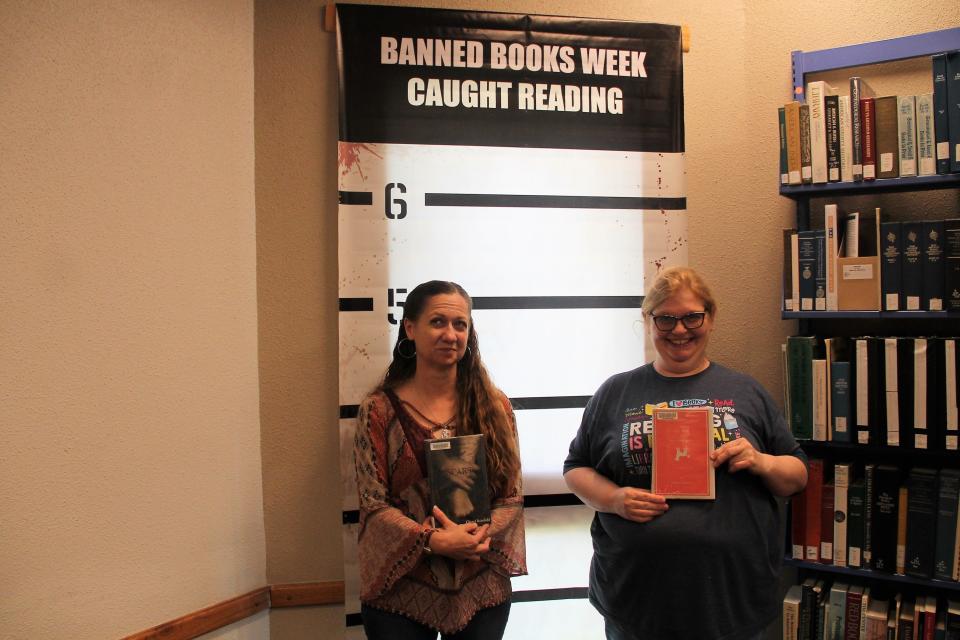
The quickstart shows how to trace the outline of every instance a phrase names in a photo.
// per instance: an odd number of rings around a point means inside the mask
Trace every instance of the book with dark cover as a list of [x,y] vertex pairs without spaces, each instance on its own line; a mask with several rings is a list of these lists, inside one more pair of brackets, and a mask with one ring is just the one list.
[[872,569],[874,565],[873,560],[873,536],[872,532],[874,508],[874,499],[876,491],[876,464],[867,462],[864,466],[864,528],[863,561],[862,566],[866,569]]
[[914,630],[915,602],[913,597],[906,597],[902,603],[898,626],[897,638],[906,640],[914,638]]
[[949,581],[953,579],[955,560],[955,551],[958,510],[958,501],[960,501],[960,470],[954,469],[941,469],[939,479],[934,559],[933,566],[933,574],[935,578]]
[[902,242],[901,281],[901,310],[914,311],[921,310],[921,304],[923,288],[923,262],[922,245],[923,223],[919,221],[904,221],[901,226]]
[[834,564],[834,557],[833,543],[834,537],[835,495],[835,485],[833,481],[829,481],[823,483],[821,494],[821,522],[819,562],[826,564]]
[[876,102],[874,97],[860,99],[863,173],[863,180],[874,180],[877,176],[876,156],[877,157],[875,118],[876,114]]
[[793,496],[790,500],[791,544],[791,558],[802,561],[805,557],[805,536],[806,532],[805,513],[805,498],[803,494]]
[[878,465],[875,470],[873,507],[871,527],[872,553],[873,569],[890,573],[895,572],[897,556],[897,537],[899,505],[900,474],[896,467],[885,465]]
[[491,522],[489,490],[485,457],[485,444],[483,435],[478,434],[439,439],[425,439],[425,447],[429,486],[433,503],[441,509],[448,518],[459,524],[468,522],[487,523]]
[[789,175],[787,163],[787,144],[786,121],[785,108],[781,106],[778,110],[778,117],[780,148],[780,181],[781,185],[785,185],[789,184]]
[[801,584],[801,594],[800,611],[798,629],[798,638],[805,638],[810,639],[814,638],[815,630],[815,611],[818,595],[815,591],[816,579],[812,577],[808,577]]
[[945,224],[944,220],[924,220],[922,224],[922,242],[921,247],[923,263],[922,272],[922,290],[921,309],[931,311],[944,311],[944,294],[945,272],[944,246]]
[[783,307],[785,311],[790,311],[799,310],[799,304],[795,305],[793,298],[793,277],[794,273],[793,264],[794,255],[793,257],[792,238],[797,232],[796,228],[782,229],[783,259],[782,284],[783,298]]
[[944,306],[947,311],[960,311],[960,218],[952,218],[944,221],[945,271]]
[[933,577],[935,545],[935,534],[937,525],[938,505],[937,471],[933,469],[914,467],[907,475],[907,524],[905,570],[907,575],[923,578]]
[[883,309],[889,311],[896,311],[900,309],[902,247],[902,234],[901,223],[897,221],[881,222],[881,281]]
[[[888,407],[888,425],[891,425],[890,414],[891,409],[896,411],[899,430],[899,438],[897,445],[906,448],[927,448],[917,446],[916,442],[917,426],[914,422],[914,385],[915,363],[914,355],[915,343],[914,338],[905,337],[887,339],[887,344],[894,343],[896,351],[895,373],[897,380],[897,407]],[[888,377],[892,371],[887,370]],[[894,444],[888,441],[888,445]]]
[[950,172],[950,148],[948,124],[948,103],[946,73],[946,54],[937,54],[932,56],[933,96],[936,169],[938,174],[945,174]]
[[824,100],[827,154],[827,178],[829,182],[839,182],[841,178],[840,159],[841,152],[840,147],[839,110],[839,95],[826,95]]
[[854,568],[863,568],[864,525],[865,519],[864,507],[865,493],[865,482],[863,478],[858,478],[850,483],[848,490],[847,531],[847,565]]
[[810,111],[808,105],[802,104],[799,111],[800,121],[800,140],[801,162],[801,183],[807,184],[812,182],[811,136],[810,129]]
[[948,600],[947,604],[946,623],[946,640],[960,640],[960,601]]
[[863,178],[863,154],[862,131],[862,118],[860,102],[863,98],[873,97],[874,93],[871,87],[859,76],[854,76],[849,79],[850,89],[851,120],[853,180],[860,182]]
[[950,172],[960,172],[960,49],[946,54],[946,74],[948,105],[948,120],[950,167]]
[[933,451],[946,451],[947,398],[945,381],[947,380],[946,359],[947,341],[941,337],[926,338],[926,369],[925,378],[922,382],[926,390],[926,423],[928,435],[928,448]]
[[805,535],[805,560],[818,563],[820,555],[820,543],[823,483],[824,479],[824,464],[822,459],[809,459],[808,464],[808,482],[803,494],[806,530]]
[[814,233],[816,253],[815,264],[815,276],[814,280],[815,286],[814,311],[827,311],[826,256],[826,232],[823,228],[812,232]]
[[899,175],[902,177],[915,176],[917,172],[916,125],[916,99],[914,95],[898,96],[897,100],[898,114],[899,167]]
[[831,386],[832,440],[836,442],[851,442],[852,424],[850,409],[850,371],[851,367],[849,361],[833,361],[830,369],[831,381]]
[[810,440],[813,435],[813,388],[812,365],[815,343],[815,338],[811,336],[790,336],[787,340],[787,364],[789,380],[790,413],[789,420],[791,431],[795,438],[802,440]]
[[797,258],[799,269],[800,283],[799,287],[800,297],[800,311],[811,311],[815,310],[817,287],[818,256],[817,247],[817,230],[812,230],[798,231],[798,254]]
[[883,179],[899,177],[899,150],[898,127],[898,103],[897,96],[884,96],[875,98],[875,125],[877,178]]

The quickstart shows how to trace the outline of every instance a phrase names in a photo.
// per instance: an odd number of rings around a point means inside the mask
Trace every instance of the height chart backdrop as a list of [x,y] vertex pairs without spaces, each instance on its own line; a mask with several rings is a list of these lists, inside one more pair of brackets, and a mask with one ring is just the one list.
[[638,320],[646,283],[664,266],[687,263],[681,43],[679,26],[515,14],[337,4],[340,79],[339,206],[340,383],[339,392],[348,637],[361,637],[356,564],[357,500],[352,454],[356,407],[378,381],[389,362],[406,292],[425,280],[438,279],[458,281],[471,294],[482,356],[496,384],[510,396],[516,409],[524,475],[529,576],[514,580],[515,596],[507,637],[579,638],[598,634],[600,622],[585,600],[590,549],[590,511],[569,494],[562,478],[562,462],[587,400],[606,377],[644,363],[643,335]]

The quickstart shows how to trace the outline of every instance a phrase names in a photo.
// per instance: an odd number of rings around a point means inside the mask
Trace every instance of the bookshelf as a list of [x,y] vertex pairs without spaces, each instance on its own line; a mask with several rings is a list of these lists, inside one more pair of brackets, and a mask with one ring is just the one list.
[[[798,335],[839,336],[887,335],[908,337],[935,336],[960,337],[960,311],[784,311],[781,304],[781,319],[798,321]],[[960,27],[888,40],[810,52],[796,51],[792,53],[792,100],[804,100],[805,74],[930,55],[960,48]],[[791,558],[791,528],[788,523],[786,534],[786,556],[783,566],[796,570],[799,583],[808,577],[823,578],[828,585],[835,581],[872,587],[880,599],[901,591],[906,596],[935,595],[943,604],[948,600],[960,600],[960,582],[912,576],[866,568],[854,568]],[[842,205],[846,197],[912,193],[942,190],[960,190],[960,173],[928,176],[881,179],[857,182],[832,182],[824,184],[779,185],[779,194],[794,201],[796,209],[796,228],[802,231],[811,229],[811,201],[827,199]],[[851,443],[805,440],[799,442],[810,458],[823,460],[825,470],[838,463],[850,463],[862,471],[864,463],[898,467],[903,473],[901,482],[906,481],[906,469],[913,467],[926,467],[938,469],[960,469],[960,451],[915,449],[907,446],[889,446],[877,444],[857,444],[855,434]],[[930,212],[930,217],[957,217],[958,211]]]

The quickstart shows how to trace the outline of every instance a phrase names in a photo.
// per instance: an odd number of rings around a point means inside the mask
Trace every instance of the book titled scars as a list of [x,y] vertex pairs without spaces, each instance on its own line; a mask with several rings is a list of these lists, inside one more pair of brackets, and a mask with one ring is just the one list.
[[448,518],[459,524],[474,522],[481,524],[490,523],[490,502],[485,455],[485,442],[481,434],[438,439],[426,439],[425,448],[429,486],[433,503],[441,509]]
[[714,469],[710,456],[714,448],[713,429],[713,409],[709,407],[690,408],[658,408],[653,411],[652,464],[652,492],[673,499],[715,499],[715,484]]

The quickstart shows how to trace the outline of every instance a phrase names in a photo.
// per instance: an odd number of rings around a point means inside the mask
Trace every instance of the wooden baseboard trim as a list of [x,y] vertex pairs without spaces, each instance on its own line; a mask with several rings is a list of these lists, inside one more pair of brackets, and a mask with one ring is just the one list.
[[325,582],[281,584],[262,587],[255,590],[125,637],[121,640],[191,640],[268,609],[301,606],[318,606],[344,603],[344,581]]
[[314,606],[338,604],[344,604],[345,593],[343,581],[282,584],[270,586],[271,608],[276,608],[300,606]]
[[270,587],[263,587],[258,589],[164,623],[143,631],[127,636],[122,640],[190,640],[253,615],[270,607]]

